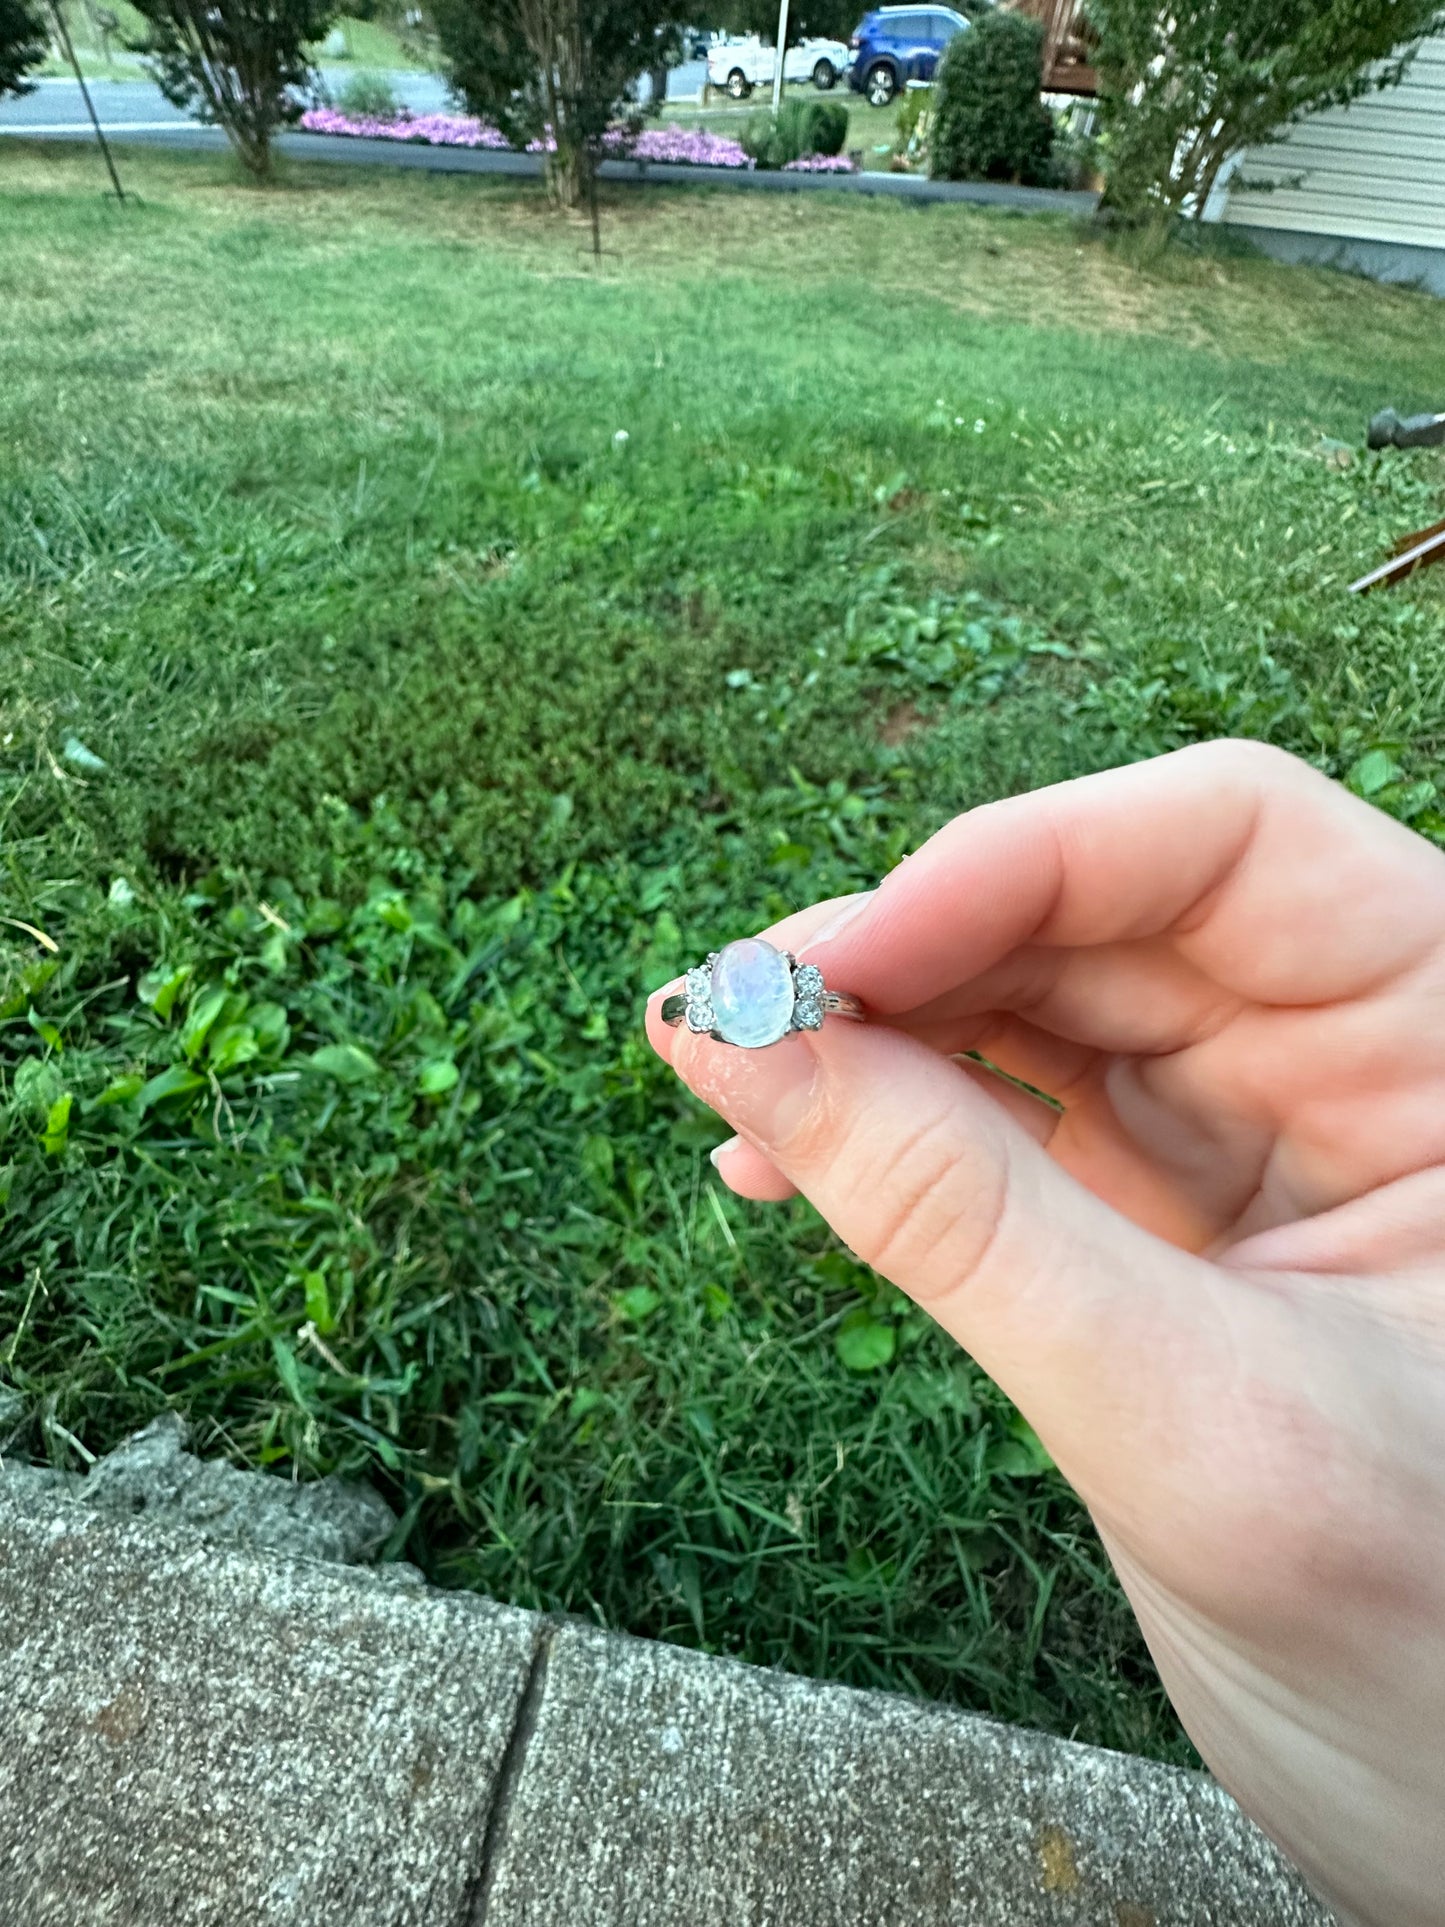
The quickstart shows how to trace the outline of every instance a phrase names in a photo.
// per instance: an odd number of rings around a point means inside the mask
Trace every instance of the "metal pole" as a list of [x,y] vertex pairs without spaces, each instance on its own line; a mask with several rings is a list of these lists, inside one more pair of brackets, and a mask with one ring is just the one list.
[[51,0],[51,11],[63,49],[74,71],[118,201],[123,204],[125,197],[109,146],[102,130],[82,71],[71,40],[58,0]]
[[788,29],[790,0],[780,0],[777,34],[772,102],[772,110],[775,116],[779,111],[782,93],[784,64]]

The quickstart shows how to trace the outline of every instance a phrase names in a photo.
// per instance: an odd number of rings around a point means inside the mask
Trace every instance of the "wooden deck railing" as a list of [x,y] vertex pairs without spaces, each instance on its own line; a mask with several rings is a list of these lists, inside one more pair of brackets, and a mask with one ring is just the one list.
[[1044,91],[1091,97],[1097,94],[1097,79],[1092,60],[1094,37],[1079,0],[1012,0],[1017,10],[1041,21],[1045,31],[1044,56]]

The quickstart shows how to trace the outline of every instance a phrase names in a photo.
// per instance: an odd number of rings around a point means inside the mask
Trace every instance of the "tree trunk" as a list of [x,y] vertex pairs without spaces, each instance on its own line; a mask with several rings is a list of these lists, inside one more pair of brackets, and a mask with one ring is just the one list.
[[545,178],[549,197],[560,211],[574,210],[582,206],[586,193],[588,177],[588,157],[585,145],[574,143],[568,136],[568,129],[554,129],[556,148],[546,156]]
[[650,115],[660,115],[667,98],[668,78],[668,65],[664,62],[660,62],[649,70],[651,97],[648,110]]
[[591,158],[584,132],[588,51],[576,5],[569,6],[556,35],[554,64],[551,77],[552,134],[555,145],[547,164],[547,186],[554,205],[561,211],[575,211],[585,203]]
[[272,155],[269,130],[262,126],[247,123],[242,116],[233,114],[224,124],[224,129],[237,156],[245,167],[258,182],[266,183],[270,180]]

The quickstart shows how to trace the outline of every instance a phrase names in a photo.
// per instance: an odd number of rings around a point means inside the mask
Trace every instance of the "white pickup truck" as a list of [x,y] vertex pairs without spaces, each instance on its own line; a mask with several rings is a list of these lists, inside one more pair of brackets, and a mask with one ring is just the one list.
[[[754,87],[771,87],[774,81],[776,50],[755,37],[715,43],[708,54],[707,77],[709,86],[724,90],[735,100],[747,99]],[[787,49],[783,69],[785,83],[811,80],[819,89],[830,90],[845,71],[851,57],[846,43],[810,37]]]

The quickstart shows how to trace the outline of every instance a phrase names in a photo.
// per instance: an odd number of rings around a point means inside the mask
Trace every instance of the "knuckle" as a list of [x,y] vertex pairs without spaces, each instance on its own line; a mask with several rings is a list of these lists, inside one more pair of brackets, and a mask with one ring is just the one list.
[[925,1305],[951,1294],[975,1274],[994,1242],[1007,1184],[1000,1179],[994,1196],[981,1194],[962,1167],[956,1130],[948,1118],[940,1116],[925,1120],[894,1152],[872,1182],[877,1204],[868,1217],[866,1247],[859,1253],[872,1267],[902,1286]]
[[1221,738],[1191,746],[1176,753],[1197,763],[1210,765],[1217,770],[1221,779],[1231,777],[1255,784],[1274,787],[1284,782],[1294,782],[1307,772],[1313,774],[1310,766],[1289,752],[1263,741],[1246,738]]

